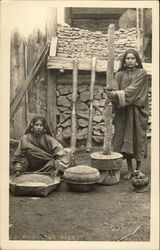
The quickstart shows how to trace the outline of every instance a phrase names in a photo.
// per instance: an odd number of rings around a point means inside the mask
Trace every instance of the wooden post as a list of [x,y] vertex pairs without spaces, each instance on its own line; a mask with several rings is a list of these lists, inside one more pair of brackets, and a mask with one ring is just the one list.
[[[48,70],[48,74],[47,91],[47,120],[51,130],[55,137],[56,133],[56,124],[57,126],[56,117],[56,71],[50,70]],[[48,17],[46,26],[47,30],[47,39],[48,43],[52,43],[51,42],[52,37],[56,37],[57,35],[57,8],[49,8],[47,17]],[[56,54],[56,51],[55,52]]]
[[88,130],[87,145],[87,152],[90,152],[92,145],[92,134],[93,118],[93,107],[94,91],[95,82],[96,72],[96,57],[94,57],[92,58],[91,73],[91,77],[90,94],[90,101],[89,118]]
[[[27,128],[28,122],[28,116],[29,110],[28,95],[28,90],[27,88],[25,95],[25,123]],[[28,67],[27,62],[27,43],[25,43],[25,77],[26,79],[28,74],[27,65]]]
[[[25,46],[24,41],[21,36],[19,32],[16,30],[12,32],[11,41],[11,50],[10,61],[11,59],[10,68],[10,103],[12,104],[14,101],[20,89],[23,85],[25,78]],[[11,118],[11,127],[10,134],[12,138],[18,139],[22,136],[24,132],[26,127],[25,120],[25,98],[23,98],[21,102],[17,108],[16,112],[13,117],[9,117]]]
[[[108,91],[112,91],[113,89],[113,85],[114,67],[114,36],[115,26],[114,24],[110,24],[108,28],[108,51],[107,70],[107,79],[106,86]],[[105,116],[105,124],[104,141],[103,154],[106,155],[110,155],[111,153],[111,148],[112,130],[112,106],[111,102],[108,102],[108,100],[106,100],[105,105],[104,118]]]
[[78,73],[78,61],[76,57],[73,61],[73,82],[72,99],[72,112],[71,123],[72,121],[71,128],[71,148],[72,156],[75,152],[76,146],[76,112],[75,108],[77,97],[77,89]]
[[71,22],[71,9],[72,8],[68,7],[66,8],[65,9],[65,17],[64,15],[65,21],[64,19],[65,23],[68,23],[70,26]]
[[143,8],[138,8],[136,9],[137,17],[137,49],[141,59],[142,59],[143,62],[144,60],[144,23],[143,21],[144,17]]

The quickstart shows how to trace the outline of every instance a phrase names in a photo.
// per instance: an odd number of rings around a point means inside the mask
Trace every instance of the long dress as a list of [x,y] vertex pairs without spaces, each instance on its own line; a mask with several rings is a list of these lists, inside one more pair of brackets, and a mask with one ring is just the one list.
[[117,90],[118,102],[116,105],[114,118],[113,123],[115,127],[115,133],[113,139],[113,148],[115,152],[119,152],[123,154],[123,155],[128,154],[132,157],[139,161],[143,159],[145,155],[147,138],[146,135],[148,120],[149,113],[148,94],[148,88],[149,88],[145,70],[140,68],[135,68],[132,70],[127,69],[117,72],[115,79],[115,86]]
[[70,164],[69,157],[67,157],[66,153],[61,144],[49,134],[43,134],[37,137],[34,133],[28,133],[24,135],[23,135],[15,152],[13,159],[13,165],[12,167],[14,171],[18,170],[22,172],[27,171],[31,171],[31,172],[35,171],[39,172],[44,171],[48,171],[59,170],[63,172]]

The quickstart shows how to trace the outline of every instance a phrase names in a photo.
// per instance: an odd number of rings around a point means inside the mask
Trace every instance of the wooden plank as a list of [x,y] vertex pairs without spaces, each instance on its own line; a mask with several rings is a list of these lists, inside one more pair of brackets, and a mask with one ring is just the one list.
[[25,80],[21,88],[17,94],[17,95],[13,101],[11,105],[10,114],[10,118],[11,120],[13,116],[18,107],[18,106],[20,103],[25,93],[25,92],[28,88],[31,82],[38,71],[40,67],[48,52],[49,48],[48,44],[47,42],[43,50],[42,51],[40,56],[37,60],[33,67],[28,76]]
[[81,20],[86,19],[113,19],[111,20],[115,19],[117,19],[122,15],[120,14],[116,14],[108,13],[107,15],[104,13],[86,13],[82,14],[72,14],[72,19],[83,19]]
[[[107,90],[111,91],[113,90],[113,86],[114,68],[114,36],[115,26],[114,24],[110,24],[108,28],[108,52],[107,71],[107,80],[106,84]],[[105,110],[104,114],[105,124],[104,138],[103,153],[105,155],[111,155],[111,148],[112,130],[112,106],[111,102],[106,101],[105,104]]]
[[[44,74],[44,69],[42,69],[42,67],[38,71],[35,78],[32,81],[32,82],[26,92],[28,92],[28,98],[29,102],[28,107],[28,123],[30,120],[30,113],[35,114],[40,113],[38,114],[43,114],[43,109],[41,104],[40,106],[40,97],[41,95],[41,100],[44,100],[44,92],[42,91],[43,87],[43,83],[41,83],[40,78],[41,80]],[[28,37],[27,46],[27,71],[29,75],[29,73],[35,63],[37,59],[41,53],[45,45],[46,41],[46,37],[38,27],[35,27]],[[33,106],[33,101],[36,104],[34,105]]]
[[52,36],[50,49],[49,56],[54,56],[52,57],[56,56],[57,44],[58,37],[57,39],[57,37],[53,37]]
[[51,7],[49,7],[47,11],[47,20],[46,25],[47,35],[47,39],[48,43],[52,43],[51,42],[52,37],[56,37],[57,35],[57,8]]
[[[70,85],[72,82],[72,77],[71,72],[67,70],[68,71],[66,71],[62,74],[58,72],[57,75],[57,84]],[[91,77],[90,72],[84,71],[79,71],[78,78],[78,85],[86,85],[86,84],[90,85],[91,79]],[[105,72],[101,73],[96,73],[95,85],[97,84],[106,86],[106,76]]]
[[[48,61],[47,66],[48,69],[61,69],[63,68],[65,70],[73,70],[73,60],[72,58],[58,57],[48,57]],[[79,70],[90,71],[91,71],[91,59],[84,59],[80,58],[78,59],[79,63]],[[107,60],[97,59],[96,68],[96,72],[107,72]],[[146,73],[150,75],[152,74],[152,64],[150,63],[143,63],[143,65],[144,69],[148,72]],[[120,61],[115,60],[114,63],[114,71],[115,73],[118,69],[120,62]]]
[[92,143],[92,134],[93,118],[93,113],[94,111],[93,107],[94,91],[95,84],[96,72],[96,57],[93,57],[92,59],[91,72],[91,76],[90,93],[90,100],[89,117],[88,127],[87,144],[87,152],[90,152],[91,151]]
[[137,36],[138,34],[137,41],[137,49],[141,59],[142,59],[143,62],[144,59],[144,39],[143,41],[144,37],[143,30],[144,30],[143,19],[143,10],[142,8],[138,8],[136,9],[137,17]]
[[72,157],[75,152],[76,146],[76,107],[77,93],[78,77],[78,61],[76,57],[73,61],[73,82],[72,99],[72,109],[71,126],[71,147]]
[[[50,70],[48,70],[47,87],[47,120],[50,127],[52,133],[56,136],[56,123],[57,125],[56,116],[56,71]],[[57,8],[50,8],[48,9],[47,20],[47,39],[48,43],[50,43],[52,38],[57,36]],[[56,52],[56,50],[55,52],[56,47],[54,47],[54,49],[51,48],[51,54],[52,52],[54,56]],[[55,45],[54,41],[52,45],[52,46]],[[55,41],[56,43],[56,40]]]
[[51,130],[54,136],[56,136],[56,126],[57,122],[56,113],[56,106],[57,108],[56,101],[56,82],[57,82],[56,78],[56,74],[55,70],[49,70],[48,72],[48,76],[47,83],[48,81],[47,88],[47,120]]
[[[23,38],[20,33],[16,30],[12,32],[11,41],[11,55],[10,60],[11,58],[10,69],[10,103],[13,103],[20,89],[23,88],[25,77],[25,44]],[[10,125],[10,136],[16,138],[20,138],[23,134],[26,127],[25,118],[25,98],[22,98],[21,104],[19,106],[16,112],[12,118],[13,118]]]

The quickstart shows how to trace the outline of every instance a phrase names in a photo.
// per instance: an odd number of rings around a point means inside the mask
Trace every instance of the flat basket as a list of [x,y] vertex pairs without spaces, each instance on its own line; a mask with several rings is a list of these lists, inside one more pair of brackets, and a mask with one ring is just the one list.
[[30,196],[34,197],[38,196],[45,197],[50,193],[55,190],[57,190],[61,182],[59,177],[54,177],[46,176],[42,174],[26,174],[18,177],[13,180],[11,180],[9,184],[10,190],[14,196]]

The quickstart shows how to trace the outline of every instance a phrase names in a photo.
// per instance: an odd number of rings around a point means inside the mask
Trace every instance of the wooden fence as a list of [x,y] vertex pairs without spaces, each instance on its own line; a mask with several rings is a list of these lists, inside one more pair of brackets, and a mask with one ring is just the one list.
[[[37,59],[41,53],[44,46],[46,42],[46,35],[42,33],[39,29],[35,28],[26,41],[17,29],[13,31],[11,36],[10,69],[10,100],[11,108],[13,108],[18,94],[21,90],[25,81]],[[34,77],[29,87],[25,92],[25,94],[22,98],[17,108],[12,117],[10,127],[10,137],[18,139],[22,136],[26,128],[27,124],[31,117],[35,113],[39,113],[43,112],[43,115],[46,115],[44,109],[39,108],[43,105],[45,109],[45,105],[40,101],[46,99],[45,94],[43,94],[45,88],[43,83],[47,81],[47,71],[46,67],[42,67],[37,73]]]

